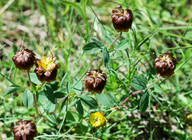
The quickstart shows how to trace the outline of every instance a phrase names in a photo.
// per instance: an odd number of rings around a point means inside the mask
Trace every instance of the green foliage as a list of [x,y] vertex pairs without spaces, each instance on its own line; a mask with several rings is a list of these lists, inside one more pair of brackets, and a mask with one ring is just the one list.
[[79,114],[83,115],[84,113],[83,107],[81,101],[82,100],[77,100],[76,103],[76,108]]
[[33,95],[30,90],[26,89],[24,92],[23,97],[23,103],[26,108],[31,108],[33,103]]
[[123,50],[127,49],[130,45],[129,46],[129,41],[128,40],[124,40],[117,46],[116,50]]
[[53,103],[56,103],[55,94],[54,96],[54,91],[51,85],[47,84],[46,84],[44,88],[44,92],[46,96],[49,100],[50,101]]
[[30,73],[30,77],[32,82],[39,85],[43,85],[42,84],[37,77],[35,73]]
[[146,92],[142,95],[140,102],[140,112],[142,113],[146,111],[149,103],[149,94],[150,93]]
[[110,57],[109,52],[106,47],[103,49],[103,59],[105,67],[108,67],[110,62]]
[[146,89],[147,81],[147,79],[143,76],[142,75],[134,77],[131,83],[132,87],[136,90],[142,90]]
[[81,96],[80,98],[83,103],[88,107],[92,109],[92,108],[96,108],[98,105],[97,101],[93,98],[89,96],[83,95],[85,96]]
[[83,51],[86,53],[91,54],[97,53],[97,52],[101,51],[103,44],[97,41],[93,42],[91,42],[87,44],[83,47]]
[[8,95],[12,93],[14,93],[20,90],[22,88],[20,86],[16,85],[11,85],[11,86],[4,90],[3,93],[4,96]]
[[[20,0],[10,3],[6,0],[2,0],[0,4],[0,24],[2,28],[0,28],[0,108],[0,139],[13,139],[12,128],[18,120],[31,120],[36,123],[39,135],[35,139],[129,139],[192,139],[192,119],[191,115],[192,109],[192,77],[191,67],[192,65],[192,48],[191,44],[192,38],[191,1],[183,0],[156,1],[150,0],[118,0],[114,2],[101,0],[100,1],[84,0],[77,2],[77,0],[38,0],[28,1]],[[30,73],[31,85],[28,79],[26,72],[16,69],[12,60],[14,53],[21,47],[26,47],[35,52],[37,58],[41,59],[43,55],[47,55],[52,54],[57,56],[57,61],[60,65],[57,74],[56,81],[49,83],[41,83],[34,72],[35,66],[31,68]],[[111,12],[118,4],[122,4],[123,8],[132,9],[134,17],[132,28],[127,32],[123,32],[116,42],[111,46],[112,42],[119,36],[119,32],[115,31],[111,22]],[[156,58],[165,52],[173,53],[178,62],[175,73],[172,77],[160,79],[158,82],[154,83],[158,78],[153,63]],[[107,83],[101,94],[90,94],[85,87],[85,74],[87,70],[98,69],[102,59],[104,60],[100,68],[107,76]],[[89,122],[90,114],[97,111],[103,112],[107,119],[106,125],[98,129],[94,128]],[[33,94],[35,94],[39,115],[36,114]],[[134,91],[143,91],[133,95]]]

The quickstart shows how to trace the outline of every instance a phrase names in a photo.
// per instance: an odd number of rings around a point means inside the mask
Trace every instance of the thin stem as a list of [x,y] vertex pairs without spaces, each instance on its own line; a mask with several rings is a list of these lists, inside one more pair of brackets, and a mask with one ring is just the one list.
[[58,104],[67,98],[69,96],[66,96],[62,98],[56,103]]
[[[136,91],[131,94],[120,104],[121,106],[129,100],[129,98],[130,98],[135,95],[144,91]],[[151,87],[161,79],[161,77],[158,78],[158,79],[148,86],[146,90],[150,89]]]
[[149,89],[156,83],[161,79],[163,78],[161,77],[159,77],[159,78],[147,87],[147,89]]
[[[111,48],[109,47],[113,46],[114,43],[121,37],[122,33],[121,31],[120,33],[115,39],[109,46],[108,48]],[[103,61],[103,58],[102,58],[99,65],[98,69],[100,69],[101,66]]]
[[[39,115],[38,112],[37,103],[36,99],[35,94],[33,94],[33,98],[36,112],[37,116]],[[30,87],[31,85],[31,81],[29,73],[29,71],[27,71],[27,73],[29,81]]]
[[123,104],[129,100],[129,98],[130,98],[135,95],[142,92],[143,91],[136,91],[134,92],[127,97],[120,105],[122,106]]
[[100,69],[101,66],[103,61],[103,57],[100,62],[98,70],[99,69]]
[[119,37],[118,35],[114,41],[113,41],[109,47],[109,48],[121,37],[122,33],[121,31],[119,35]]

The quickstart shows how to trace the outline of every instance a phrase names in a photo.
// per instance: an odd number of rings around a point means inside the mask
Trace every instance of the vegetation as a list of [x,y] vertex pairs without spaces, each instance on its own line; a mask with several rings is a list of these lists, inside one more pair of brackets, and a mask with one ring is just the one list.
[[[19,120],[30,120],[36,124],[38,135],[35,139],[129,139],[152,139],[156,140],[165,139],[176,139],[181,140],[192,139],[192,74],[191,70],[192,66],[192,4],[191,0],[119,0],[114,1],[102,0],[10,0],[1,0],[0,5],[0,82],[0,139],[12,140],[14,136],[12,128],[16,125]],[[34,71],[35,65],[29,70],[29,80],[27,71],[17,69],[12,59],[16,51],[18,51],[23,47],[27,48],[36,54],[36,58],[40,59],[51,54],[57,57],[56,63],[58,63],[56,80],[49,83],[44,81],[41,83]],[[134,19],[131,28],[128,32],[118,32],[114,29],[111,18],[113,9],[118,5],[122,5],[123,9],[131,9],[133,14]],[[85,85],[86,72],[99,68],[106,74],[107,78],[106,84],[101,94],[88,92]],[[160,77],[157,73],[154,66],[154,60],[165,53],[172,53],[177,62],[176,68],[173,75],[169,77]],[[94,114],[101,118],[102,124],[95,124]],[[90,116],[94,119],[90,122]]]

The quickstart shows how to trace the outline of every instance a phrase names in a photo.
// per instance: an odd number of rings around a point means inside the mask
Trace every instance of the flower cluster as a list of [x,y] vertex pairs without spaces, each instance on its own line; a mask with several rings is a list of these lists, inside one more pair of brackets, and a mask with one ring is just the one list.
[[37,60],[36,67],[34,72],[36,73],[38,78],[41,82],[46,82],[44,81],[50,82],[55,80],[56,79],[57,71],[58,67],[59,69],[59,65],[55,63],[55,62],[57,58],[55,57],[52,56],[54,55],[51,55],[47,57],[43,57],[41,60]]
[[156,68],[158,74],[159,74],[163,77],[169,77],[173,75],[174,73],[175,67],[176,69],[176,64],[177,64],[176,60],[173,56],[173,54],[167,53],[166,53],[161,56],[155,59],[154,63],[155,67],[155,70]]
[[34,52],[28,49],[23,49],[21,50],[16,52],[14,56],[12,57],[13,63],[14,61],[15,66],[21,70],[25,70],[29,71],[31,67],[33,67],[34,63],[36,65],[35,72],[37,75],[38,79],[42,82],[50,82],[55,80],[56,79],[57,71],[58,67],[59,69],[59,65],[55,63],[55,62],[57,58],[52,55],[51,55],[47,57],[44,56],[41,60],[37,60],[35,57],[35,56]]
[[14,140],[34,140],[34,137],[38,136],[37,135],[37,131],[35,123],[34,123],[30,121],[25,120],[25,121],[20,120],[20,121],[17,122],[17,125],[13,126]]
[[[42,59],[36,59],[35,56],[34,52],[28,49],[23,49],[21,50],[16,52],[12,59],[16,67],[21,70],[25,70],[30,71],[31,68],[35,63],[36,67],[34,71],[36,74],[38,78],[42,83],[54,81],[56,79],[57,71],[60,66],[56,62],[57,57],[50,55],[47,57],[44,56]],[[121,5],[118,5],[112,12],[112,17],[111,15],[113,26],[118,32],[128,32],[132,25],[133,20],[134,18],[131,10],[129,9],[123,9]],[[86,78],[84,79],[85,83],[85,87],[89,92],[101,94],[107,82],[107,76],[102,70],[98,69],[94,69],[86,72]],[[173,56],[173,54],[166,53],[161,56],[155,59],[154,64],[158,74],[159,74],[163,77],[169,77],[173,75],[177,64],[176,60]],[[17,140],[33,140],[36,135],[37,137],[37,134],[36,125],[30,121],[19,121],[17,125],[13,127],[14,139]],[[98,128],[102,127],[102,126],[106,125],[107,120],[103,113],[99,112],[94,112],[96,113],[91,113],[90,118],[90,122],[93,127]]]
[[93,127],[98,128],[102,127],[102,126],[106,125],[107,120],[106,119],[103,112],[102,113],[98,112],[94,112],[96,113],[91,113],[90,118],[90,122]]
[[120,5],[118,5],[117,8],[112,11],[113,15],[112,13],[112,22],[115,29],[119,32],[128,32],[131,27],[132,23],[134,18],[131,10],[129,9],[122,9],[122,6]]
[[35,56],[34,52],[28,49],[22,49],[21,51],[17,51],[13,57],[12,58],[13,61],[16,67],[21,70],[28,70],[28,72],[33,65],[34,65],[35,61]]
[[95,92],[100,94],[104,88],[106,84],[107,80],[107,77],[105,73],[104,73],[100,70],[91,70],[93,71],[89,71],[85,74],[88,76],[84,79],[85,83],[86,89],[88,89],[89,92],[94,93],[95,93]]

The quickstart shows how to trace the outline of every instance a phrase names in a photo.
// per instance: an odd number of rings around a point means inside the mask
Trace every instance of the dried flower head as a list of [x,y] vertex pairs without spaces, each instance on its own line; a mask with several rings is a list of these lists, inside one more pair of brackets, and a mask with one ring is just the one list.
[[163,77],[169,77],[173,75],[174,73],[175,67],[176,69],[176,64],[177,64],[176,60],[173,56],[173,54],[167,53],[166,53],[161,56],[155,59],[154,63],[155,67],[155,70],[156,68],[158,74],[159,74]]
[[131,10],[129,9],[122,9],[122,7],[123,6],[119,5],[115,8],[117,9],[112,10],[112,22],[115,29],[119,32],[128,32],[131,27],[132,23],[134,18]]
[[55,62],[57,58],[55,57],[52,56],[54,55],[49,55],[48,57],[44,57],[40,60],[37,60],[36,65],[35,71],[34,71],[37,75],[38,79],[42,82],[46,82],[44,81],[50,82],[55,80],[56,79],[57,71],[58,67],[59,69],[59,64],[56,64]]
[[24,121],[20,121],[22,120],[18,121],[18,125],[13,126],[14,140],[33,140],[35,139],[33,138],[37,136],[37,132],[35,123],[30,122],[32,121],[26,121],[28,120]]
[[29,50],[30,49],[23,49],[21,50],[16,52],[14,56],[13,55],[12,59],[16,67],[21,70],[28,70],[28,72],[33,65],[34,65],[35,61],[35,56],[34,52]]
[[98,112],[94,112],[96,113],[91,113],[90,118],[90,122],[93,127],[98,128],[102,127],[102,126],[106,125],[107,120],[106,119],[103,112],[102,113]]
[[85,74],[88,76],[84,79],[85,83],[86,89],[88,89],[89,92],[94,93],[95,93],[95,92],[100,94],[104,88],[106,84],[107,80],[107,77],[105,73],[104,73],[100,70],[91,70],[93,71],[89,71]]

